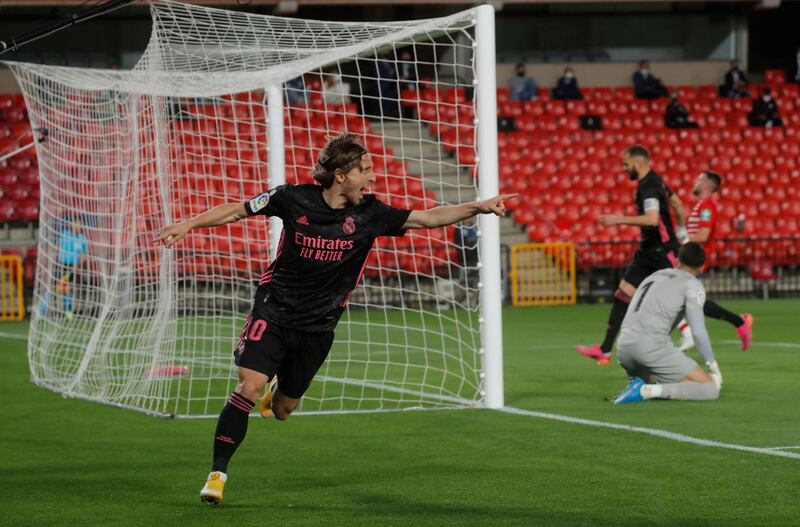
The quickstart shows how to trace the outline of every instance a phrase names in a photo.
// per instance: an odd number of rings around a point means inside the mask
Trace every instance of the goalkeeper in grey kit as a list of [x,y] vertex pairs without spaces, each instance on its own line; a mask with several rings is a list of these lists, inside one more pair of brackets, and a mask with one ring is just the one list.
[[229,461],[246,436],[249,413],[257,406],[262,416],[285,420],[295,410],[309,385],[326,358],[334,340],[334,330],[363,274],[369,252],[375,239],[380,236],[402,236],[407,229],[434,228],[453,224],[480,214],[505,215],[504,201],[517,195],[502,195],[481,201],[421,210],[398,209],[384,204],[367,192],[375,179],[371,157],[353,133],[342,133],[330,140],[321,152],[312,175],[318,184],[283,185],[246,201],[221,205],[185,221],[164,227],[155,240],[168,248],[183,239],[191,229],[223,225],[257,215],[280,217],[283,221],[278,253],[259,281],[252,310],[244,325],[234,356],[240,381],[220,415],[215,432],[211,472],[201,492],[201,501],[216,504],[222,500]]
[[[680,248],[678,265],[673,269],[663,269],[652,274],[640,286],[631,301],[630,307],[623,321],[620,336],[617,343],[619,362],[631,378],[630,382],[613,400],[614,404],[636,402],[653,398],[688,400],[714,400],[718,398],[723,378],[714,355],[704,320],[703,306],[706,295],[703,285],[696,277],[701,272],[705,259],[704,248],[697,242],[688,242]],[[708,367],[708,373],[673,344],[669,335],[684,313],[695,337],[696,347]]]

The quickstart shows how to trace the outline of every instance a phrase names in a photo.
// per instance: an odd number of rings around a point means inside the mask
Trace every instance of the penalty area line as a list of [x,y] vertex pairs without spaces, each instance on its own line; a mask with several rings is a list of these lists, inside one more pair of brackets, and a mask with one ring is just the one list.
[[619,430],[649,435],[674,441],[710,447],[729,449],[765,455],[795,459],[800,459],[800,453],[728,443],[698,438],[664,430],[593,420],[543,412],[533,411],[510,407],[504,407],[499,411],[511,414],[552,420],[581,425]]

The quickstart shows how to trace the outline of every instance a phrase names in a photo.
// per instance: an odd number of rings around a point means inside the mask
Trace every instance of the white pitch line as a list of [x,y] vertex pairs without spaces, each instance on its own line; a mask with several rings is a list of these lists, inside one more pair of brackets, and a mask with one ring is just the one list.
[[[800,349],[800,343],[775,342],[755,341],[750,345],[769,347],[786,348],[795,349]],[[723,344],[741,344],[741,341],[737,340],[727,340],[723,341],[719,341]]]
[[779,450],[727,443],[697,438],[663,430],[592,420],[542,412],[533,411],[504,406],[500,411],[512,414],[546,419],[581,425],[613,429],[639,433],[664,438],[674,441],[711,447],[722,448],[747,452],[794,459],[800,459],[800,453],[787,452]]
[[789,450],[800,449],[800,446],[786,446],[782,447],[772,447],[768,449],[770,450],[774,450],[778,451],[783,450]]
[[[576,346],[573,342],[566,344],[529,345],[513,346],[504,346],[504,350],[539,350],[562,349],[572,349]],[[781,348],[800,349],[800,343],[782,342],[768,342],[758,340],[760,341],[755,341],[750,345],[756,345],[760,347],[774,347]],[[723,340],[716,343],[718,344],[736,346],[741,346],[741,340]]]
[[0,338],[8,338],[24,340],[28,339],[28,335],[13,333],[0,332]]

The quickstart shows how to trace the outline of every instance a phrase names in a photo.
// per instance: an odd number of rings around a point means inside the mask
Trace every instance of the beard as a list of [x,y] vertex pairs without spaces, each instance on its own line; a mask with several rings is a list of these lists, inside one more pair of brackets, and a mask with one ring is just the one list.
[[639,175],[637,171],[635,170],[629,170],[627,173],[630,180],[634,181],[637,180]]

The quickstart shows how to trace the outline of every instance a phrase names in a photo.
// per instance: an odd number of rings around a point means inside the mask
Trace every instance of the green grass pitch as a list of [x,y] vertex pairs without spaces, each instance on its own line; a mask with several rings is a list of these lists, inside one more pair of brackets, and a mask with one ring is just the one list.
[[[209,467],[214,420],[169,420],[63,397],[29,384],[24,340],[28,323],[0,324],[0,370],[4,374],[0,389],[0,457],[3,461],[0,509],[0,526],[169,526],[306,525],[310,526],[643,525],[796,525],[800,516],[800,460],[679,442],[643,434],[485,410],[430,411],[351,415],[297,416],[284,423],[251,418],[247,440],[234,458],[223,504],[215,508],[200,505],[198,494]],[[755,313],[755,340],[750,352],[739,351],[733,328],[717,321],[708,322],[725,381],[720,401],[709,403],[659,401],[616,407],[604,400],[627,382],[622,369],[615,363],[602,368],[576,354],[573,344],[599,341],[606,321],[608,305],[504,310],[506,405],[517,408],[669,431],[697,438],[761,448],[792,447],[782,451],[800,453],[800,307],[797,300],[725,301],[726,308]]]

